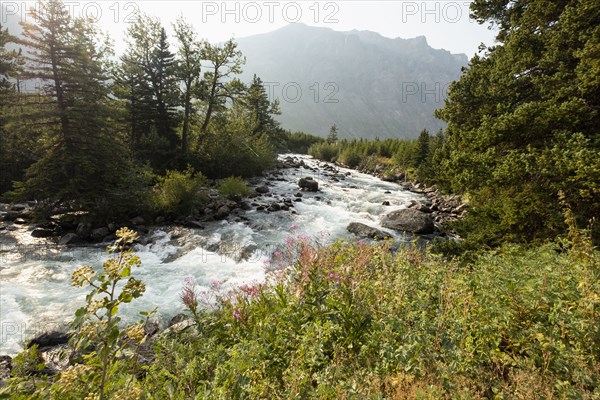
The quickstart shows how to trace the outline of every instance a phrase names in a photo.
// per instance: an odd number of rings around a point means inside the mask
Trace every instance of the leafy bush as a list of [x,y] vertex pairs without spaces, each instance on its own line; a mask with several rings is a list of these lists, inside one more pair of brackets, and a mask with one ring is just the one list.
[[198,166],[209,178],[222,178],[230,176],[236,176],[247,177],[259,175],[264,171],[274,166],[276,161],[276,154],[270,142],[269,137],[265,134],[258,136],[253,135],[249,133],[232,131],[213,135],[204,143],[200,153],[200,159]]
[[[49,371],[35,345],[15,358],[16,367],[13,371],[13,377],[9,383],[8,389],[15,398],[51,399],[114,398],[140,398],[141,389],[136,375],[141,373],[143,369],[139,363],[140,351],[147,339],[146,326],[150,313],[140,312],[145,318],[137,324],[122,328],[118,311],[121,306],[138,298],[145,292],[145,284],[131,276],[132,269],[141,265],[139,257],[133,254],[131,248],[138,235],[127,228],[122,228],[116,232],[118,238],[109,251],[117,253],[103,263],[102,272],[98,273],[92,266],[81,266],[72,273],[71,284],[75,286],[88,286],[92,289],[86,297],[86,305],[77,310],[73,324],[76,331],[72,344],[74,348],[81,351],[77,361],[71,359],[69,367],[56,376],[52,382],[47,375]],[[43,370],[47,373],[36,378]],[[0,398],[5,393],[0,392]]]
[[340,154],[337,160],[338,162],[351,168],[353,168],[357,167],[360,163],[362,159],[361,155],[351,149],[344,149]]
[[151,197],[151,203],[155,212],[172,216],[179,216],[188,215],[193,212],[196,208],[207,201],[207,196],[204,190],[206,182],[206,178],[200,173],[195,173],[191,167],[184,171],[167,171],[165,176],[159,177],[157,184],[153,187]]
[[308,154],[318,159],[325,161],[331,162],[335,160],[338,154],[338,146],[333,143],[321,142],[323,143],[318,143],[311,146],[308,150]]
[[236,177],[230,177],[223,180],[218,189],[219,193],[224,196],[232,198],[240,196],[245,197],[251,194],[252,192],[248,187],[243,179]]
[[[458,262],[414,250],[401,250],[393,257],[386,246],[336,243],[331,247],[318,249],[308,237],[286,239],[286,247],[273,253],[272,262],[287,261],[291,253],[299,259],[290,275],[281,275],[269,285],[247,285],[229,293],[213,285],[212,296],[198,296],[195,285],[188,283],[182,297],[195,318],[196,329],[162,342],[144,385],[158,397],[166,397],[171,390],[185,397],[228,398],[433,398],[487,399],[493,392],[495,398],[594,398],[600,390],[598,371],[599,340],[600,267],[597,253],[582,261],[560,252],[552,245],[530,250],[507,245],[499,251],[483,254],[466,268]],[[219,305],[213,312],[203,311],[199,304],[209,297]]]
[[[599,358],[600,354],[600,254],[592,249],[589,236],[574,235],[568,252],[553,244],[531,249],[507,244],[493,252],[482,253],[467,265],[413,248],[390,253],[389,243],[374,245],[339,242],[325,248],[306,235],[286,238],[285,245],[273,252],[270,263],[274,270],[267,283],[245,285],[225,291],[219,282],[213,282],[209,291],[200,291],[193,279],[186,279],[181,298],[191,314],[191,325],[159,335],[147,366],[130,371],[137,358],[122,347],[125,340],[146,337],[133,329],[125,336],[113,325],[99,324],[90,330],[80,323],[82,337],[90,339],[88,331],[99,333],[99,348],[59,375],[53,383],[29,373],[39,370],[37,350],[30,350],[18,358],[20,371],[31,374],[10,379],[15,398],[81,398],[102,391],[100,373],[107,364],[105,395],[112,398],[177,398],[253,399],[264,398],[307,398],[330,399],[347,398],[398,399],[570,398],[593,399],[600,394]],[[92,271],[85,268],[73,276],[76,284],[85,279],[99,293],[129,273],[128,266],[139,264],[134,256],[126,252],[122,261],[105,263],[104,279],[92,280]],[[118,302],[128,299],[127,283],[121,294],[106,298],[99,308],[88,295],[88,306],[78,313],[80,321],[89,321],[96,309],[111,315]],[[280,269],[296,259],[293,268]]]
[[301,132],[296,132],[292,133],[288,131],[284,135],[284,140],[282,146],[280,146],[278,150],[291,152],[296,153],[304,154],[308,154],[308,149],[314,144],[323,142],[325,140],[319,137]]

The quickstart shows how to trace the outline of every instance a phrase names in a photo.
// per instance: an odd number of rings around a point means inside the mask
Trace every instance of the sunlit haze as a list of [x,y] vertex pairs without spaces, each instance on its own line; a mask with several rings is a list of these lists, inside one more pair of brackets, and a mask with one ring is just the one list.
[[[171,24],[180,14],[195,26],[200,36],[212,42],[220,42],[232,37],[238,38],[272,31],[291,23],[302,23],[313,26],[328,27],[337,31],[369,30],[391,38],[411,38],[424,35],[432,48],[449,50],[453,53],[464,53],[471,57],[482,43],[493,45],[495,32],[469,18],[469,1],[299,1],[295,2],[285,1],[105,1],[65,1],[74,16],[85,15],[97,21],[102,29],[107,32],[114,41],[117,54],[121,53],[125,47],[123,39],[125,30],[138,11],[160,18],[166,29],[171,29]],[[29,1],[2,1],[0,24],[8,27],[11,32],[19,32],[18,22],[30,18],[27,11],[38,3]]]

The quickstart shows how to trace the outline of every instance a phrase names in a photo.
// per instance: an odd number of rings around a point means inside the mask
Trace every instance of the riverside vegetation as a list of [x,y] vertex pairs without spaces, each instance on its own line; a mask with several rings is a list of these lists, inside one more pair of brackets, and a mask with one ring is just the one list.
[[[103,53],[88,36],[93,28],[84,21],[70,20],[59,1],[44,3],[59,11],[45,13],[38,27],[27,27],[25,44],[38,50],[38,58],[5,49],[4,44],[15,39],[1,30],[0,74],[9,78],[41,77],[55,82],[42,97],[19,94],[11,80],[2,79],[2,95],[21,103],[1,103],[2,161],[9,160],[18,183],[9,196],[38,199],[47,209],[85,210],[102,219],[107,210],[127,214],[142,198],[173,214],[189,212],[179,197],[201,202],[205,179],[225,170],[227,176],[243,176],[266,169],[285,139],[319,158],[437,185],[438,189],[461,194],[469,203],[468,214],[453,227],[464,239],[431,249],[402,248],[392,253],[387,244],[344,243],[325,246],[304,235],[290,236],[270,260],[275,271],[267,282],[226,290],[216,282],[211,291],[199,293],[193,281],[186,282],[180,296],[190,319],[159,334],[147,328],[148,312],[132,328],[118,324],[118,305],[143,294],[143,284],[133,278],[121,285],[138,263],[130,248],[136,233],[120,229],[114,255],[99,271],[84,267],[74,277],[74,283],[91,285],[87,304],[76,315],[66,370],[48,371],[35,344],[13,359],[12,375],[1,396],[13,398],[370,398],[375,399],[462,398],[510,399],[553,398],[594,399],[600,397],[600,296],[599,229],[593,218],[600,214],[599,59],[600,5],[597,1],[483,0],[471,4],[472,16],[481,23],[494,23],[499,29],[496,46],[483,48],[450,89],[445,107],[436,113],[449,124],[446,130],[433,136],[424,131],[416,141],[339,141],[334,127],[326,141],[281,131],[272,124],[278,107],[266,99],[258,77],[248,86],[230,79],[242,65],[233,41],[220,48],[185,40],[189,26],[179,21],[179,73],[170,75],[178,90],[169,94],[151,86],[154,65],[173,66],[163,29],[147,16],[132,25],[130,51],[115,68],[99,62]],[[214,63],[199,82],[186,80],[198,65],[182,61],[196,50]],[[219,185],[222,196],[244,195],[243,181],[232,177]],[[36,129],[22,132],[10,112],[16,110],[22,121],[31,121]],[[59,49],[58,75],[47,65],[51,49]],[[103,71],[114,70],[119,78],[109,85]],[[225,101],[240,96],[233,106]]]
[[132,300],[143,293],[143,284],[131,277],[123,287],[116,284],[129,276],[139,261],[126,248],[136,234],[122,229],[115,255],[100,272],[85,266],[73,273],[73,284],[92,286],[87,305],[77,312],[74,340],[80,350],[66,353],[73,364],[53,377],[48,375],[35,344],[13,360],[13,375],[4,391],[12,398],[101,398],[137,399],[148,398],[317,398],[328,399],[507,398],[569,398],[592,399],[600,396],[599,368],[600,340],[600,267],[598,251],[594,251],[587,235],[573,228],[570,242],[529,249],[506,244],[492,252],[484,252],[467,264],[415,249],[401,249],[393,256],[385,244],[343,243],[325,247],[303,234],[287,237],[284,248],[274,253],[271,263],[285,268],[266,282],[224,291],[216,281],[209,292],[199,292],[194,281],[187,281],[180,295],[191,319],[153,336],[143,327],[148,313],[143,313],[140,324],[123,328],[118,325],[118,304]]

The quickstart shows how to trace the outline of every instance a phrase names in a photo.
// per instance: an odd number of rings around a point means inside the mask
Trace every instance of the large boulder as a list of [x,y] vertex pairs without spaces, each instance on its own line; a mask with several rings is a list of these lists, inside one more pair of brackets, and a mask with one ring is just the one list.
[[300,179],[298,182],[299,187],[305,190],[314,192],[318,191],[318,182],[312,179],[314,178],[311,177],[305,177]]
[[255,188],[256,193],[263,194],[269,193],[270,189],[265,185],[260,186]]
[[28,342],[26,347],[29,348],[32,346],[37,344],[40,349],[49,347],[53,347],[65,344],[67,344],[71,336],[71,334],[65,332],[57,331],[50,331],[48,332],[44,332],[32,339]]
[[401,209],[390,212],[382,218],[382,226],[391,229],[398,231],[402,231],[420,234],[429,234],[434,232],[434,222],[431,215],[415,209]]
[[55,232],[51,229],[41,228],[36,228],[31,232],[31,236],[35,238],[47,238],[53,236]]
[[92,230],[92,231],[90,236],[92,240],[96,241],[100,241],[110,234],[108,227],[102,227]]
[[379,240],[385,240],[392,237],[391,235],[385,232],[375,228],[362,223],[356,222],[352,222],[347,226],[347,230],[352,233],[359,237],[364,238],[369,238]]
[[224,219],[228,217],[231,212],[231,210],[227,205],[223,205],[219,207],[214,216],[217,219]]
[[58,243],[60,245],[66,245],[76,243],[80,240],[77,234],[70,232],[72,233],[68,233],[61,237]]

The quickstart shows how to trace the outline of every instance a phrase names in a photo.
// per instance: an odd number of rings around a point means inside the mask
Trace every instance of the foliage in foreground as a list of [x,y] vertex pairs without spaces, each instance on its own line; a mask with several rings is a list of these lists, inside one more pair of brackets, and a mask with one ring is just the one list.
[[[191,313],[194,324],[182,331],[163,334],[155,342],[154,359],[144,368],[145,374],[131,375],[127,362],[115,362],[110,372],[111,392],[134,387],[128,398],[226,398],[413,399],[417,398],[510,399],[553,398],[591,399],[600,397],[600,263],[585,237],[574,235],[572,251],[553,245],[530,249],[507,245],[466,265],[416,250],[401,250],[393,256],[385,245],[347,244],[340,242],[323,249],[303,235],[286,240],[286,247],[273,253],[272,263],[283,266],[291,258],[298,258],[293,268],[282,271],[267,284],[247,285],[226,293],[216,282],[210,292],[199,293],[193,281],[188,281],[181,296]],[[58,387],[66,372],[56,377],[53,387]],[[82,388],[74,381],[73,393]],[[72,368],[89,368],[87,363]]]

